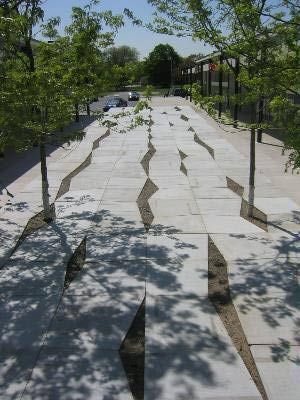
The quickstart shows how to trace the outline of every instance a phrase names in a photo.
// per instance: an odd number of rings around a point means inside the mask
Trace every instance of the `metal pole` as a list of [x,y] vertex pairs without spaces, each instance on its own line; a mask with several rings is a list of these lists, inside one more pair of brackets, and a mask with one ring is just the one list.
[[201,62],[200,69],[200,77],[201,91],[202,97],[204,94],[204,75],[203,66],[203,62]]
[[[223,96],[223,72],[222,68],[223,62],[223,56],[221,53],[219,60],[220,67],[219,74],[219,95],[220,97]],[[222,100],[220,100],[218,106],[218,117],[221,118],[222,112]]]
[[192,74],[193,67],[190,67],[190,102],[192,102],[192,92],[193,76],[193,72]]
[[169,72],[171,72],[170,85],[171,90],[173,86],[173,67],[172,56],[170,59],[170,67],[171,71]]
[[[236,97],[239,93],[239,83],[237,77],[240,71],[240,67],[239,60],[240,59],[236,58],[235,72],[235,76],[234,93]],[[234,116],[233,114],[234,122],[234,127],[237,128],[238,114],[238,105],[235,101],[234,108]]]

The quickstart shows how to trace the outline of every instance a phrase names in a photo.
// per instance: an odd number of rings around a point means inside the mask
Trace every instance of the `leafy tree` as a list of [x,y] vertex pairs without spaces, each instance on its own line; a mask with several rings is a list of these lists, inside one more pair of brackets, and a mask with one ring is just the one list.
[[111,66],[115,66],[116,65],[120,67],[124,67],[126,64],[133,63],[137,63],[139,60],[139,53],[137,49],[136,48],[125,45],[117,47],[111,47],[104,51],[103,56],[104,54],[104,60],[107,64]]
[[172,69],[178,66],[181,62],[181,58],[178,54],[173,47],[168,44],[159,44],[151,51],[145,61],[145,71],[149,77],[149,81],[154,84],[159,85],[166,86],[170,86],[171,82],[171,77]]
[[[286,102],[288,91],[299,95],[299,41],[300,7],[298,1],[250,0],[235,1],[235,0],[204,2],[196,0],[176,0],[169,2],[162,0],[147,0],[158,9],[153,23],[149,25],[150,29],[166,34],[175,34],[179,36],[191,36],[195,39],[202,40],[226,55],[227,68],[233,73],[244,89],[243,96],[238,96],[233,100],[241,104],[249,104],[251,108],[250,141],[250,161],[248,213],[249,217],[253,217],[255,160],[255,130],[261,127],[257,118],[257,104],[263,97],[271,99],[276,96],[280,95],[281,101]],[[299,154],[299,137],[294,126],[292,139],[288,143],[288,147],[297,149],[291,162],[295,162]],[[240,62],[240,68],[238,69],[228,62],[228,58],[238,58]],[[275,120],[280,120],[280,114],[276,114]],[[279,108],[274,106],[273,111]]]
[[133,62],[126,64],[122,67],[123,66],[114,65],[112,68],[112,77],[113,75],[112,83],[114,84],[114,88],[119,89],[121,89],[128,85],[131,85],[137,82],[139,82],[144,73],[144,63],[142,62]]
[[[98,60],[100,47],[111,45],[116,29],[122,25],[122,17],[112,15],[111,11],[101,12],[96,12],[91,9],[98,1],[92,0],[85,8],[73,7],[72,22],[66,30],[67,36],[59,37],[56,28],[59,23],[59,19],[52,19],[44,28],[44,33],[56,40],[52,43],[39,43],[36,47],[33,35],[33,28],[43,20],[42,0],[26,0],[21,2],[7,2],[7,7],[0,9],[0,36],[2,40],[0,70],[1,74],[0,119],[1,132],[0,137],[0,147],[13,146],[19,151],[27,149],[38,143],[40,150],[44,219],[49,222],[53,217],[49,201],[46,156],[46,144],[53,141],[54,137],[52,132],[67,125],[71,121],[73,105],[87,101],[88,96],[93,95],[94,87],[104,85],[104,79],[96,81],[96,75],[100,68],[101,64]],[[65,139],[73,140],[83,136],[80,131]],[[111,30],[101,31],[108,26]]]

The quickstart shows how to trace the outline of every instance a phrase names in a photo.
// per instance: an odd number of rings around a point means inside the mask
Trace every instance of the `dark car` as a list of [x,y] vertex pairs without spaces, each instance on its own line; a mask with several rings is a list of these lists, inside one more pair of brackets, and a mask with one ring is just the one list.
[[187,91],[181,88],[173,88],[171,91],[171,95],[175,96],[186,97],[187,95]]
[[131,91],[133,92],[129,92],[128,95],[128,100],[131,101],[139,101],[140,97],[140,94],[137,92]]
[[110,110],[112,108],[123,107],[127,107],[127,101],[123,99],[120,97],[115,96],[115,97],[108,99],[104,107],[103,106],[103,111],[106,112]]

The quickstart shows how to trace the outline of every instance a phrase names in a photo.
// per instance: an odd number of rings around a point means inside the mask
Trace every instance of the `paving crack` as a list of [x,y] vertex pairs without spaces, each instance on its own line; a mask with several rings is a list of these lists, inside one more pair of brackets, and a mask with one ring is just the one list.
[[187,170],[183,161],[184,159],[188,157],[186,154],[179,149],[178,148],[179,154],[181,159],[180,170],[183,174],[187,176],[188,174]]
[[141,164],[144,170],[147,175],[148,177],[149,175],[149,164],[151,159],[155,153],[156,151],[155,147],[152,145],[151,140],[152,136],[150,134],[151,138],[149,138],[148,146],[148,150],[141,161]]
[[180,118],[185,121],[188,121],[189,119],[189,118],[182,114],[181,114]]
[[119,353],[132,395],[135,400],[144,400],[144,379],[145,357],[145,298],[144,298],[120,347]]
[[159,189],[153,182],[150,178],[148,178],[137,200],[138,207],[147,233],[153,221],[154,217],[150,206],[148,201],[156,191],[160,190]]
[[45,227],[47,226],[56,219],[55,208],[55,203],[51,203],[50,207],[52,218],[51,222],[48,222],[44,220],[44,216],[45,216],[44,210],[41,211],[30,218],[22,233],[13,249],[12,250],[9,256],[10,257],[16,252],[20,245],[24,242],[27,237],[33,234],[40,229]]
[[194,141],[206,149],[212,157],[214,159],[215,159],[214,152],[214,150],[204,142],[200,139],[199,138],[197,134],[195,132],[194,137]]
[[208,293],[209,297],[225,327],[232,341],[249,372],[261,395],[263,400],[267,400],[266,392],[258,371],[248,343],[237,313],[232,301],[228,276],[227,264],[224,258],[210,236],[208,238]]
[[268,231],[268,224],[267,215],[260,210],[254,206],[253,209],[253,216],[252,218],[248,216],[248,210],[249,204],[247,200],[242,197],[244,193],[244,187],[239,184],[232,179],[226,176],[227,186],[227,187],[239,196],[241,197],[241,203],[240,216],[249,222],[253,224],[266,231]]
[[81,172],[90,165],[92,160],[93,150],[97,149],[99,146],[101,141],[106,138],[110,135],[110,130],[107,130],[106,133],[94,141],[92,146],[92,150],[83,162],[69,174],[65,177],[62,181],[55,200],[57,200],[69,191],[72,178],[73,178]]
[[86,237],[84,237],[84,238],[80,244],[76,249],[68,261],[66,271],[64,283],[64,290],[66,290],[82,269],[84,265],[86,257]]

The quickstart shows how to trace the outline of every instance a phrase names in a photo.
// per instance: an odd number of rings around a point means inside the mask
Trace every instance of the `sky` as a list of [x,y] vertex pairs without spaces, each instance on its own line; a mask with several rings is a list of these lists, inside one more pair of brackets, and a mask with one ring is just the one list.
[[[190,38],[179,38],[172,36],[156,34],[140,27],[135,27],[127,20],[126,25],[119,32],[115,41],[115,46],[127,45],[136,48],[139,52],[141,60],[147,56],[152,49],[159,43],[169,44],[173,46],[176,51],[182,56],[186,56],[199,53],[208,54],[210,51],[209,47],[204,47],[201,42],[195,42]],[[121,14],[124,8],[129,8],[138,17],[144,21],[149,21],[151,17],[152,8],[147,2],[147,0],[102,0],[100,4],[102,10],[107,9],[111,9],[116,14]],[[45,0],[44,6],[45,20],[51,17],[58,16],[61,18],[61,23],[62,27],[66,25],[70,22],[70,17],[72,6],[84,6],[88,0]]]

